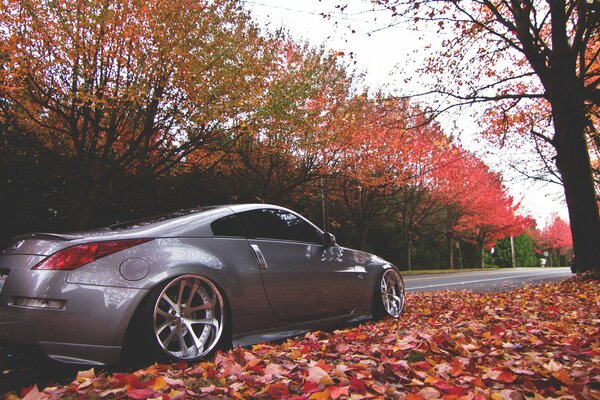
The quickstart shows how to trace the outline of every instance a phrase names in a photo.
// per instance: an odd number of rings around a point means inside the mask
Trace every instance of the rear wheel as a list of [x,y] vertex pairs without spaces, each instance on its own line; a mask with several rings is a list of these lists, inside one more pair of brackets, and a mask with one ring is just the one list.
[[152,327],[154,341],[166,357],[172,360],[179,360],[192,361],[200,358],[211,352],[217,345],[223,335],[225,319],[225,308],[223,298],[216,286],[209,280],[201,276],[195,275],[184,275],[176,278],[167,283],[161,291],[157,290],[150,300]]
[[387,315],[396,318],[400,316],[404,308],[405,302],[405,289],[403,280],[400,274],[393,267],[383,272],[376,287],[374,299],[374,315],[377,319]]

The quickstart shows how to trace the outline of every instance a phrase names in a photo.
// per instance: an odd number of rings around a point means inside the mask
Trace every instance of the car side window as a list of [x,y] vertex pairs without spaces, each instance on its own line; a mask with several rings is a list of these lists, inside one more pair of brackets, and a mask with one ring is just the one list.
[[322,241],[321,237],[316,229],[299,216],[283,210],[271,209],[262,209],[244,212],[243,214],[246,219],[248,227],[252,236],[256,238],[263,238],[318,243]]
[[230,215],[211,222],[211,229],[214,236],[239,237],[244,237],[245,235],[237,215]]

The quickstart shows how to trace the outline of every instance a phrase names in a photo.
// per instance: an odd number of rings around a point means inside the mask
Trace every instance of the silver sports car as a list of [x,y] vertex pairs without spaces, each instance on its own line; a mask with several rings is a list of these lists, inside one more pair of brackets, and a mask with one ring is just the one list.
[[337,245],[334,236],[321,230],[300,215],[282,207],[260,204],[248,204],[197,208],[81,233],[65,234],[36,233],[19,236],[0,256],[0,347],[38,347],[50,358],[68,363],[115,364],[130,350],[166,360],[194,360],[206,355],[218,346],[245,345],[297,335],[309,330],[385,316],[399,317],[404,307],[404,284],[398,269],[381,258]]

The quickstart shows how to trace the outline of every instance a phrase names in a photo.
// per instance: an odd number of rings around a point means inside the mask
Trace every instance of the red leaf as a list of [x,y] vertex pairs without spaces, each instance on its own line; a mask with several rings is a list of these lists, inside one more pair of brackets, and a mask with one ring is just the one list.
[[131,388],[135,389],[142,388],[146,388],[150,386],[148,382],[144,382],[140,380],[138,376],[131,374],[114,373],[112,376],[123,384]]
[[34,389],[35,385],[32,385],[21,389],[20,397],[22,398],[26,396],[28,393]]
[[267,390],[267,394],[271,397],[276,398],[284,398],[289,397],[289,392],[287,384],[279,383],[277,384],[273,384],[269,386]]
[[303,387],[303,393],[305,394],[309,394],[320,391],[320,385],[312,381],[306,381]]
[[504,372],[500,373],[496,380],[503,382],[510,383],[511,383],[517,379],[517,375],[513,374],[512,373],[507,371],[502,371]]
[[145,400],[152,397],[156,397],[159,395],[156,391],[149,389],[134,389],[127,392],[127,396],[135,400]]
[[467,390],[457,386],[451,384],[445,381],[441,380],[437,381],[434,386],[439,389],[447,393],[452,395],[461,396],[466,395],[468,391]]
[[424,370],[428,370],[432,367],[431,366],[428,362],[424,361],[420,361],[413,364],[411,365],[415,368],[418,368]]
[[350,389],[354,392],[364,395],[367,391],[364,382],[360,379],[354,377],[350,377]]
[[332,366],[327,364],[322,360],[320,360],[315,366],[320,368],[326,372],[329,372],[332,368]]

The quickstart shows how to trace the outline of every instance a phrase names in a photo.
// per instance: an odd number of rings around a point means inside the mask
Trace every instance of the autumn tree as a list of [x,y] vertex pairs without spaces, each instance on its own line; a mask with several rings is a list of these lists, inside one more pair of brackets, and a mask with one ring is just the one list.
[[70,207],[73,218],[72,227],[83,228],[89,224],[98,198],[119,174],[136,173],[151,177],[176,171],[196,151],[195,158],[211,153],[197,151],[213,144],[220,146],[237,135],[245,114],[252,109],[254,94],[265,78],[261,65],[262,39],[238,4],[229,0],[206,1],[189,0],[89,2],[85,1],[3,0],[0,4],[0,53],[3,57],[0,72],[0,116],[26,148],[35,150],[37,159],[56,155],[57,163],[46,170],[51,183],[59,176],[62,184],[52,187]]
[[547,224],[539,230],[533,231],[533,238],[540,252],[547,252],[550,258],[550,265],[559,265],[559,255],[573,245],[569,223],[556,214],[553,214]]
[[335,163],[342,139],[339,134],[347,129],[341,120],[347,111],[352,79],[335,55],[319,48],[314,48],[306,44],[298,44],[279,34],[271,39],[268,49],[272,54],[272,62],[264,67],[269,70],[263,91],[257,95],[256,108],[249,114],[244,126],[246,134],[236,142],[223,167],[239,178],[241,191],[248,192],[251,200],[266,202],[280,202],[301,186],[326,174],[329,167]]
[[405,232],[409,232],[414,225],[415,209],[422,201],[426,196],[418,190],[419,184],[435,161],[436,135],[440,135],[439,130],[423,125],[421,129],[409,130],[409,126],[417,126],[417,122],[410,119],[412,106],[408,101],[400,101],[388,99],[380,95],[372,98],[362,94],[353,100],[356,106],[351,112],[344,116],[344,121],[349,129],[342,149],[338,143],[335,144],[339,150],[339,157],[333,170],[336,177],[337,195],[355,227],[361,248],[365,245],[370,227],[381,219],[397,219],[400,208],[404,209]]
[[[423,68],[424,73],[436,76],[430,93],[439,94],[445,103],[438,111],[458,106],[492,102],[488,118],[505,132],[516,127],[532,140],[539,139],[551,146],[555,153],[556,166],[561,178],[568,207],[578,265],[584,270],[600,270],[600,222],[591,170],[587,133],[596,136],[600,77],[599,49],[600,9],[598,2],[583,0],[542,1],[526,0],[495,1],[485,0],[455,1],[424,0],[420,1],[388,0],[372,1],[390,10],[397,23],[407,21],[416,22],[428,35],[435,34],[445,38],[440,49]],[[550,124],[550,130],[543,125]]]
[[457,186],[464,185],[463,189],[468,195],[459,197],[461,212],[453,231],[465,238],[476,243],[480,257],[481,267],[484,267],[484,250],[491,248],[497,239],[509,236],[517,236],[523,233],[533,222],[531,218],[519,214],[518,210],[519,206],[507,192],[499,174],[493,172],[481,161],[475,158],[470,158],[468,164],[462,163],[466,179],[454,181]]

